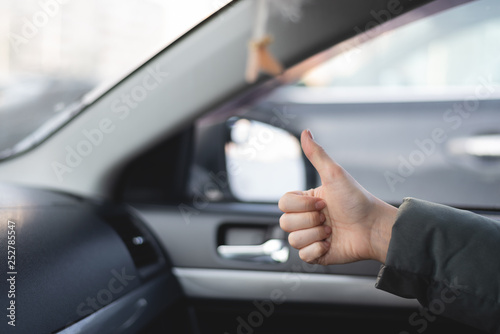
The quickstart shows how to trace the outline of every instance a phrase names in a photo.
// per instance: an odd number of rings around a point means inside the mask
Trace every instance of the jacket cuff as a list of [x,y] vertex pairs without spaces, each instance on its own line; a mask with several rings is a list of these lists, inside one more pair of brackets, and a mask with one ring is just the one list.
[[376,284],[377,288],[405,298],[417,298],[420,303],[431,311],[491,332],[500,331],[500,275],[500,222],[470,212],[411,198],[405,198],[399,209],[392,231],[392,235],[385,264],[381,267]]

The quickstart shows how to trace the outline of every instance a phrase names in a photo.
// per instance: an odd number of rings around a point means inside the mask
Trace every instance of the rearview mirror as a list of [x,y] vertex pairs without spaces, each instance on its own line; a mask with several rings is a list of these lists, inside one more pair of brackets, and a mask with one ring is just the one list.
[[229,139],[225,145],[226,170],[228,171],[228,185],[233,196],[238,200],[246,202],[277,202],[284,193],[293,190],[306,189],[308,185],[306,165],[298,138],[285,130],[262,122],[241,118],[233,117],[226,122],[229,129]]

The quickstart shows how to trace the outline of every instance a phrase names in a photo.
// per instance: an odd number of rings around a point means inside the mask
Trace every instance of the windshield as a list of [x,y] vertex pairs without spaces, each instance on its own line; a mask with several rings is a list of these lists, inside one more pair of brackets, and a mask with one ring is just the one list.
[[182,1],[166,0],[76,0],[70,1],[2,0],[0,4],[0,159],[13,154],[13,147],[17,144],[17,151],[30,145],[32,140],[20,145],[19,142],[48,122],[68,118],[68,111],[79,109],[75,103],[92,89],[118,80],[198,23],[231,1],[229,0],[206,1],[200,0],[186,0]]

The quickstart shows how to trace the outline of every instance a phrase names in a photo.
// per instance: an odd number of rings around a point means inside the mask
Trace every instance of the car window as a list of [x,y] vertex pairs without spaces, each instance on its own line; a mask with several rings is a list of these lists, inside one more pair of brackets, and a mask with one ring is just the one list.
[[480,76],[491,77],[491,81],[498,82],[500,71],[500,45],[497,41],[500,36],[500,20],[498,10],[498,4],[491,0],[486,0],[452,9],[444,13],[438,14],[386,33],[372,40],[366,40],[371,36],[369,31],[354,40],[363,44],[353,46],[350,50],[325,62],[305,75],[300,83],[312,87],[334,87],[338,88],[363,87],[374,90],[379,94],[384,92],[391,93],[391,89],[398,88],[401,93],[406,88],[405,95],[455,91],[458,97],[465,91],[459,88],[475,87]]
[[[352,40],[350,49],[329,59],[306,73],[296,82],[276,89],[270,94],[234,111],[240,117],[262,120],[295,134],[308,127],[328,153],[372,193],[389,202],[400,203],[404,197],[411,196],[446,204],[470,208],[499,208],[500,203],[500,4],[496,0],[485,0],[465,4],[414,22],[371,39],[370,30]],[[260,187],[260,194],[275,193],[261,171],[254,166],[253,180],[240,183],[227,167],[230,194],[234,200],[259,202],[255,195],[255,187]],[[292,169],[282,168],[281,175],[293,179]],[[271,199],[261,194],[260,202],[276,202],[279,196]],[[191,183],[191,192],[199,188],[199,184]],[[248,197],[241,195],[251,191],[254,196]],[[295,183],[291,182],[289,191],[294,190]]]
[[[2,0],[0,4],[0,159],[11,155],[13,146],[42,126],[58,118],[64,118],[63,114],[76,106],[72,104],[97,86],[115,82],[207,17],[227,4],[231,0],[218,0],[214,1],[192,0],[177,1],[169,0],[74,0],[70,1]],[[25,148],[30,143],[26,143],[15,149]]]

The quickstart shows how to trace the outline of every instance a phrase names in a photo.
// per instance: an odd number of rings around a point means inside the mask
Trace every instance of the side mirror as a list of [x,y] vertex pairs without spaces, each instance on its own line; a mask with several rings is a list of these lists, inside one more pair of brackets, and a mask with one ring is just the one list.
[[255,120],[239,117],[231,117],[203,122],[197,125],[194,132],[193,143],[194,147],[192,159],[193,163],[190,171],[187,196],[192,198],[200,207],[212,202],[236,201],[245,202],[276,203],[283,194],[289,191],[314,188],[317,184],[317,173],[303,153],[300,146],[299,133],[294,133],[285,129],[268,124],[265,117]]
[[311,167],[309,162],[303,155],[298,137],[285,130],[259,121],[236,117],[232,117],[226,122],[229,132],[229,138],[224,147],[229,189],[232,195],[238,200],[244,202],[277,202],[282,195],[288,191],[304,189],[314,187],[315,175],[314,170],[311,178]]

